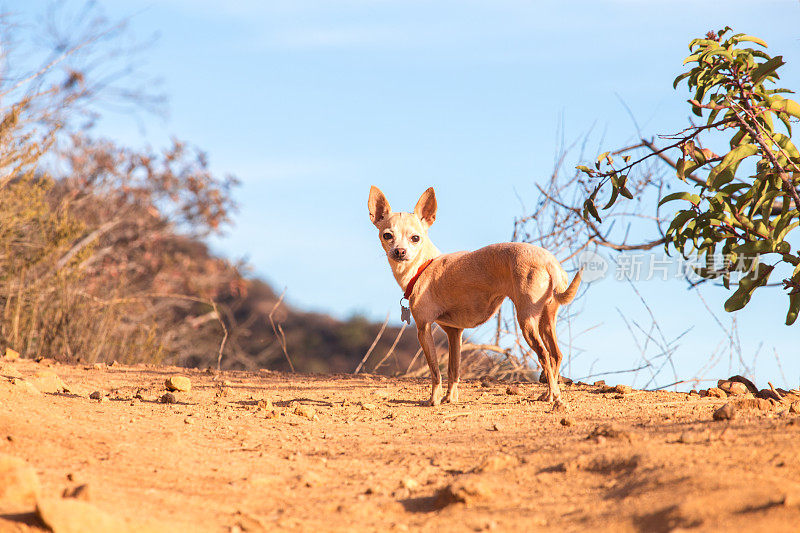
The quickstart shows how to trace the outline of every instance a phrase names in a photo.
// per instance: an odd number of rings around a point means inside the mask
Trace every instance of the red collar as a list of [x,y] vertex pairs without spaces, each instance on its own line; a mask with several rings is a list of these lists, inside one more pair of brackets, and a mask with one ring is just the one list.
[[405,290],[404,295],[404,299],[409,299],[414,287],[417,280],[424,270],[429,266],[433,259],[430,259],[421,265],[414,276],[412,277]]

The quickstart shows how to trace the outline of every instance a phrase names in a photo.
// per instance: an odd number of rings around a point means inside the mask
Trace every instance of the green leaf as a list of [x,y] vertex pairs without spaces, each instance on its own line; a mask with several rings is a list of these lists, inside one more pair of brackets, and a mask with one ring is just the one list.
[[740,145],[733,149],[724,156],[721,162],[710,171],[707,180],[707,185],[710,187],[714,187],[718,175],[725,169],[747,157],[754,155],[758,152],[758,147],[753,144],[747,144],[745,145]]
[[785,322],[787,326],[793,325],[797,318],[800,313],[800,293],[796,293],[789,296],[790,303],[789,305],[789,309],[787,313],[786,322]]
[[612,206],[616,200],[620,191],[618,187],[616,185],[612,187],[612,193],[610,198],[608,202],[603,208],[605,210]]
[[778,97],[771,100],[770,110],[779,113],[786,113],[796,118],[800,118],[800,104],[792,100]]
[[732,38],[731,40],[738,44],[739,42],[746,41],[755,43],[763,47],[768,48],[767,43],[761,39],[753,36],[747,35],[737,36]]
[[800,152],[791,141],[790,138],[781,134],[774,134],[773,139],[791,158],[800,158]]
[[739,287],[731,297],[725,302],[724,307],[727,312],[732,312],[744,308],[750,300],[754,291],[759,287],[765,285],[774,267],[767,265],[757,265],[757,275],[751,271],[751,274],[743,277],[739,282]]
[[752,241],[735,247],[731,250],[738,255],[751,255],[769,253],[774,250],[775,244],[772,239],[764,239],[766,240]]
[[602,221],[597,211],[596,207],[594,203],[593,198],[588,198],[584,203],[584,210],[593,216],[598,222],[602,222]]
[[751,78],[754,85],[760,83],[763,79],[771,74],[780,67],[786,63],[783,60],[782,56],[776,56],[763,63],[762,63],[751,72]]
[[659,201],[658,206],[659,207],[668,202],[678,199],[685,200],[690,202],[695,205],[699,205],[701,198],[699,195],[683,191],[669,194],[665,196]]
[[709,59],[715,56],[722,56],[732,62],[734,59],[731,53],[723,49],[718,49],[712,51],[708,53],[703,57],[704,61],[708,62],[710,63]]

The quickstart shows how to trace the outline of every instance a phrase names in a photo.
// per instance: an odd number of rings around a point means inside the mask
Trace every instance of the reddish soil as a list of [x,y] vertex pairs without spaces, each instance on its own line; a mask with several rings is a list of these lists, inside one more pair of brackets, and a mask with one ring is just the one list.
[[[0,453],[25,459],[39,474],[42,497],[60,497],[65,489],[88,483],[93,506],[127,521],[154,521],[179,531],[407,531],[578,531],[582,530],[625,531],[717,531],[746,524],[748,531],[800,531],[800,417],[785,410],[740,412],[732,421],[712,421],[712,412],[726,401],[670,392],[603,393],[592,385],[565,386],[568,411],[554,412],[549,404],[533,400],[545,389],[541,384],[519,384],[519,394],[507,394],[507,384],[463,383],[460,404],[428,408],[418,404],[430,391],[427,380],[385,378],[377,376],[316,376],[273,373],[226,372],[218,376],[186,369],[119,365],[97,368],[15,360],[0,367]],[[15,375],[30,378],[42,370],[55,371],[71,392],[39,394],[7,379]],[[0,513],[0,531],[39,531],[45,527],[30,513]],[[191,378],[192,390],[175,393],[177,404],[158,404],[166,378],[177,374]],[[91,392],[100,391],[107,400],[89,399]]]

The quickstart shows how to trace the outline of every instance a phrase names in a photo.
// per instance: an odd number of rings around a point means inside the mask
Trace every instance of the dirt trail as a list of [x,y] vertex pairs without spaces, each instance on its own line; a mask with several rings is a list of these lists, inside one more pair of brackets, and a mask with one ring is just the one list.
[[[42,497],[60,497],[65,489],[88,483],[91,505],[128,522],[148,521],[186,531],[449,531],[514,530],[717,531],[745,523],[750,531],[800,531],[800,417],[785,410],[743,412],[732,421],[712,422],[712,412],[726,401],[668,392],[601,393],[598,387],[583,384],[564,387],[569,410],[555,413],[548,404],[532,400],[545,388],[537,384],[519,384],[517,394],[507,394],[507,384],[463,383],[460,404],[426,408],[417,403],[430,391],[426,380],[390,379],[377,376],[319,376],[234,372],[217,376],[187,369],[119,366],[92,368],[20,360],[0,365],[0,453],[24,459],[38,472]],[[0,501],[0,531],[40,531],[44,524],[28,510],[4,511]],[[23,384],[43,370],[55,372],[71,392],[39,394]],[[165,379],[176,374],[191,378],[191,392],[175,392],[176,404],[160,404]],[[97,390],[105,400],[88,399]]]

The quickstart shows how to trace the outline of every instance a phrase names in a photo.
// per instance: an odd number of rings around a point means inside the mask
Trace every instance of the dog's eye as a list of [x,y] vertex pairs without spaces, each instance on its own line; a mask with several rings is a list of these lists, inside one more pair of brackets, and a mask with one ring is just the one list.
[[411,237],[411,241],[415,243],[419,242],[420,240],[420,236],[416,235],[414,235]]
[[385,232],[382,236],[384,240],[391,240],[393,237],[391,233]]

